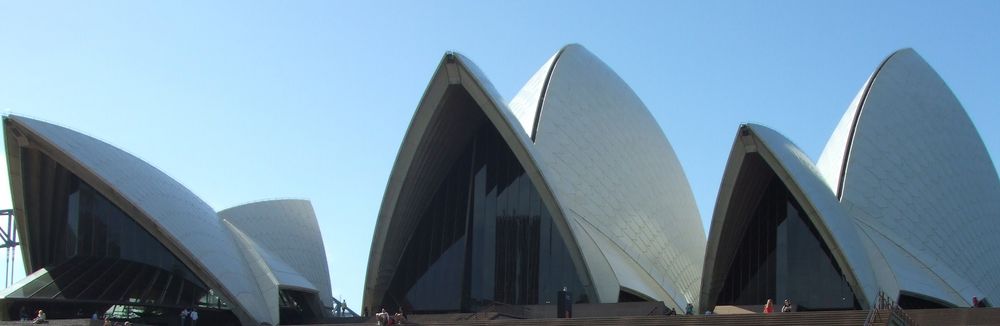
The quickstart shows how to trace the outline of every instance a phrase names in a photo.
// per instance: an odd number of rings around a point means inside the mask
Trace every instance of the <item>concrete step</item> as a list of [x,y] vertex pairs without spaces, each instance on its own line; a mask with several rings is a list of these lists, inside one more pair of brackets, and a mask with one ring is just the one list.
[[1000,308],[954,308],[952,309],[913,309],[904,311],[910,318],[919,325],[1000,325]]
[[[868,311],[837,311],[835,312],[801,312],[789,313],[759,314],[720,315],[698,316],[664,316],[660,315],[650,316],[590,317],[566,319],[547,318],[527,319],[462,320],[448,319],[455,316],[421,316],[412,318],[404,325],[515,325],[519,326],[552,325],[660,325],[672,326],[721,325],[741,326],[760,325],[771,326],[794,325],[828,325],[832,326],[847,325],[862,325],[868,315]],[[355,325],[374,325],[374,319],[367,322]]]

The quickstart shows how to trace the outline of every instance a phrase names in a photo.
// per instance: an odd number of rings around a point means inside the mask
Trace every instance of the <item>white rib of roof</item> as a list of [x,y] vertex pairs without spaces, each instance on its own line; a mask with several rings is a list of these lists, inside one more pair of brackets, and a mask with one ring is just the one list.
[[[232,236],[211,207],[179,183],[151,165],[128,153],[96,139],[59,126],[23,117],[10,115],[4,120],[23,134],[22,139],[7,142],[8,160],[19,160],[18,146],[23,142],[39,147],[47,154],[92,186],[132,217],[192,270],[198,277],[228,300],[233,310],[244,324],[277,323],[278,319],[272,319],[264,313],[265,304],[249,267]],[[20,182],[20,174],[12,174],[12,185]]]
[[[892,54],[871,77],[841,121],[821,157],[823,173],[832,188],[841,188],[841,202],[850,214],[867,227],[862,229],[873,237],[884,237],[880,247],[911,258],[923,273],[921,277],[912,276],[914,268],[891,265],[898,278],[900,290],[934,297],[948,304],[967,306],[973,296],[1000,296],[1000,276],[992,272],[1000,268],[1000,253],[993,244],[1000,226],[1000,179],[975,127],[957,99],[937,73],[914,50],[906,49]],[[937,294],[923,293],[929,284],[946,284],[951,289],[933,290]]]
[[[580,45],[572,44],[565,47],[540,68],[511,102],[511,109],[534,139],[533,149],[543,177],[552,189],[563,215],[571,224],[574,238],[584,252],[584,259],[592,275],[600,302],[616,302],[620,287],[678,308],[697,300],[701,277],[705,238],[695,201],[682,167],[659,125],[630,87],[603,62]],[[592,242],[597,248],[588,248]]]
[[832,192],[806,154],[785,137],[768,128],[753,124],[746,124],[740,127],[727,163],[713,216],[705,259],[700,309],[708,309],[715,305],[716,298],[724,283],[729,264],[742,238],[742,232],[730,232],[726,228],[741,225],[744,221],[731,220],[731,216],[749,218],[752,214],[736,211],[730,211],[733,192],[739,185],[741,167],[747,154],[756,153],[762,157],[769,167],[780,179],[803,209],[829,249],[836,263],[841,269],[862,306],[868,306],[877,291],[877,278],[869,262],[870,239],[861,237],[852,220],[840,206]]
[[253,250],[265,261],[274,277],[274,285],[283,288],[292,288],[316,293],[327,308],[332,309],[332,292],[325,248],[317,219],[311,204],[308,200],[286,199],[255,202],[234,207],[218,212],[219,216],[230,223],[242,233],[253,246]]
[[[266,310],[261,310],[271,319],[280,320],[279,284],[282,282],[275,274],[274,269],[269,263],[273,264],[273,260],[263,255],[260,247],[247,235],[241,231],[234,225],[228,221],[223,220],[222,222],[234,236],[240,248],[244,258],[247,262],[263,300]],[[308,283],[302,278],[295,280],[301,283]]]
[[564,50],[560,50],[546,61],[543,65],[522,87],[508,105],[510,109],[530,138],[534,139],[535,135],[535,128],[541,107],[541,102],[546,85],[556,61]]

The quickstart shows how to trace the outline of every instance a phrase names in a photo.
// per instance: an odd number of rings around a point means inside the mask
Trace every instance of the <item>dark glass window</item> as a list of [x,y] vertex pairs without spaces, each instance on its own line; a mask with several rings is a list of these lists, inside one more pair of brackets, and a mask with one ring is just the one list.
[[[717,300],[717,305],[761,305],[771,298],[777,303],[787,299],[798,305],[799,310],[821,310],[860,309],[860,305],[835,260],[807,215],[782,182],[772,171],[767,170],[766,186],[750,218]],[[758,154],[750,154],[747,160],[762,161]]]
[[40,299],[56,298],[114,303],[135,302],[161,306],[194,306],[207,292],[207,286],[157,240],[123,211],[91,186],[40,151],[30,148],[22,148],[24,183],[26,228],[28,229],[32,272],[46,267],[50,275],[25,286],[21,292],[25,298]]
[[555,303],[557,292],[566,286],[582,302],[586,302],[586,296],[564,241],[535,187],[516,158],[492,124],[482,117],[476,130],[459,158],[450,163],[449,173],[437,186],[434,196],[421,216],[416,230],[409,239],[390,239],[386,241],[408,241],[382,305],[390,311],[402,306],[408,311],[472,311],[494,303],[517,304],[534,304]]
[[314,323],[321,318],[320,307],[314,304],[320,301],[316,294],[283,289],[279,291],[279,324],[285,325],[292,324],[305,324]]
[[618,302],[645,302],[650,301],[644,298],[629,291],[623,289],[619,291]]
[[946,304],[933,298],[908,292],[902,291],[899,296],[898,305],[904,309],[937,309],[954,308]]

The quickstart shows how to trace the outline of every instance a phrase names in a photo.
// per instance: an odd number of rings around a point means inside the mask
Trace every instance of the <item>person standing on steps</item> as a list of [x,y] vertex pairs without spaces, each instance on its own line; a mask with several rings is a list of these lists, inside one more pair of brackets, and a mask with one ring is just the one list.
[[768,314],[774,313],[773,312],[773,300],[771,299],[767,299],[767,301],[763,309],[763,313]]
[[189,314],[190,320],[191,318],[190,326],[196,326],[198,318],[199,317],[198,314],[196,310],[192,308]]

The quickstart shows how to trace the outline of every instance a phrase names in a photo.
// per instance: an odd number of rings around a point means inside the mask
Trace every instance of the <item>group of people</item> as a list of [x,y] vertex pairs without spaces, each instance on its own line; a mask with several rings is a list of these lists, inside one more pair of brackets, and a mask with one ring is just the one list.
[[[772,299],[767,299],[767,301],[763,309],[763,313],[768,314],[773,313],[774,311],[773,303]],[[792,312],[793,310],[790,299],[785,299],[784,304],[781,308],[780,312]]]
[[344,317],[348,310],[346,301],[343,300],[339,302],[336,302],[335,306],[336,316],[339,317]]
[[399,308],[396,314],[390,315],[383,307],[380,312],[375,314],[376,319],[379,326],[389,326],[402,324],[406,320],[406,316],[403,312],[402,308]]
[[191,308],[186,308],[181,311],[180,315],[181,321],[181,326],[196,326],[198,318],[199,318],[198,313],[195,309]]
[[[111,318],[109,315],[105,314],[103,317],[103,323],[100,325],[107,326],[129,326],[133,324],[127,320],[122,322],[113,320]],[[91,315],[92,325],[97,325],[99,320],[100,320],[101,316],[97,310]]]

